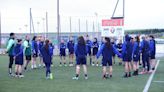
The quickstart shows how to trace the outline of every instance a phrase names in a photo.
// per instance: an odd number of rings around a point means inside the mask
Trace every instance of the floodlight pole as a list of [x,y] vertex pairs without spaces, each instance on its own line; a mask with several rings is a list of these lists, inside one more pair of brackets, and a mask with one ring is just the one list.
[[31,20],[31,7],[30,10],[30,38],[31,36],[31,30],[32,32],[31,25],[32,21]]
[[81,28],[80,19],[80,17],[78,21],[79,27],[79,35],[80,37]]
[[72,36],[72,20],[70,16],[70,36]]
[[60,25],[60,19],[59,8],[60,8],[59,4],[59,0],[57,0],[57,35],[58,43],[58,47],[59,49],[60,37],[59,33],[60,31],[60,27],[59,29]]
[[46,12],[46,38],[48,38],[48,12]]
[[123,0],[123,20],[125,16],[125,0]]
[[88,20],[86,20],[86,31],[88,35]]

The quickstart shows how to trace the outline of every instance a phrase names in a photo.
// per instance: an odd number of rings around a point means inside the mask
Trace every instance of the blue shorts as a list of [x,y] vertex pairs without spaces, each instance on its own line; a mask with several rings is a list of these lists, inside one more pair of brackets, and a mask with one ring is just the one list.
[[140,60],[140,56],[138,55],[133,55],[133,60],[134,62],[138,62]]
[[23,60],[18,61],[17,59],[15,62],[16,65],[23,65]]
[[33,53],[32,57],[33,56],[34,57],[38,57],[38,53]]
[[150,59],[155,59],[155,54],[150,54]]
[[69,51],[69,55],[74,54],[74,51]]
[[76,58],[76,65],[86,65],[87,64],[86,59],[86,57],[82,57],[80,58]]
[[97,54],[98,50],[98,48],[94,48],[93,50],[93,54],[91,55],[95,56]]
[[128,55],[130,56],[125,56],[127,55],[123,56],[123,61],[126,62],[131,62],[132,58],[132,56]]
[[60,53],[60,56],[64,56],[65,58],[66,54],[67,53],[62,52],[64,53]]
[[87,53],[90,57],[91,55],[91,51],[90,49]]
[[112,60],[103,60],[102,62],[102,66],[112,66]]

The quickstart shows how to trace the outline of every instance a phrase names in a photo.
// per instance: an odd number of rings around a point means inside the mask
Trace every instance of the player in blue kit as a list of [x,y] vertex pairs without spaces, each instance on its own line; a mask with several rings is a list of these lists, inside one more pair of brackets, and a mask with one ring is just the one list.
[[20,77],[21,78],[25,76],[23,75],[22,74],[22,70],[24,58],[23,49],[24,51],[22,44],[22,40],[21,39],[17,39],[17,43],[15,47],[14,48],[14,52],[15,66],[15,77]]
[[[105,37],[104,39],[104,43],[100,48],[100,49],[97,54],[97,58],[99,58],[99,57],[102,53],[103,58],[102,59],[103,73],[103,79],[106,79],[110,77],[111,78],[112,77],[112,73],[113,69],[112,70],[112,65],[113,61],[112,63],[112,57],[113,53],[117,54],[120,58],[121,57],[121,53],[119,53],[115,47],[111,44],[110,39],[109,37]],[[109,66],[109,72],[107,72],[108,68],[107,70],[107,66]]]
[[44,65],[45,63],[46,71],[46,79],[53,79],[53,76],[51,72],[51,65],[52,61],[51,60],[52,58],[51,51],[49,43],[49,40],[46,40],[45,42],[45,46],[44,44],[42,48],[41,47],[41,52],[43,59]]
[[133,70],[134,70],[133,74],[134,76],[138,75],[139,67],[140,51],[140,41],[139,36],[136,36],[134,40],[133,53],[132,51],[133,63]]
[[[116,47],[120,54],[121,52],[122,54],[122,40],[119,40],[118,45],[117,43]],[[122,60],[123,59],[119,58],[119,65],[122,65]]]
[[37,40],[38,42],[37,36],[34,36],[32,40],[32,55],[33,59],[32,57],[32,63],[31,67],[32,69],[36,69],[37,68],[36,64],[36,60],[38,56],[38,45]]
[[[115,47],[116,47],[116,43],[114,38],[111,39],[111,44]],[[112,60],[115,65],[115,53],[112,53]]]
[[155,62],[156,49],[156,44],[155,39],[153,35],[151,35],[149,36],[150,42],[149,40],[150,48],[150,61],[152,70],[155,70],[156,60]]
[[126,78],[131,77],[131,70],[132,66],[131,65],[132,57],[132,53],[133,47],[132,49],[133,46],[131,42],[130,43],[131,37],[128,35],[126,35],[125,38],[125,40],[123,44],[122,51],[122,55],[123,61],[125,64],[125,75],[122,77]]
[[61,61],[60,62],[60,66],[62,66],[62,61],[65,67],[66,65],[67,67],[66,63],[66,43],[65,45],[64,40],[61,40],[60,47],[60,57]]
[[91,53],[92,43],[90,39],[89,41],[89,35],[87,35],[86,38],[86,44],[87,48],[88,52],[87,50],[87,55],[89,55],[90,63],[91,66],[92,64],[92,60]]
[[83,67],[85,79],[88,79],[87,70],[87,65],[86,67],[87,62],[86,57],[87,59],[87,47],[84,39],[83,36],[79,36],[81,37],[78,37],[78,42],[75,46],[75,50],[76,60],[76,76],[71,79],[76,80],[80,79],[79,78],[80,70],[80,65],[84,66]]
[[151,72],[150,71],[150,65],[149,58],[150,52],[150,48],[149,44],[148,37],[142,37],[141,48],[142,56],[143,70],[140,74],[143,74]]
[[53,68],[53,60],[54,50],[54,46],[50,40],[49,43],[50,48],[51,60],[51,65]]
[[94,38],[94,40],[92,44],[92,50],[93,60],[92,65],[93,67],[96,63],[96,66],[98,66],[98,60],[96,59],[96,55],[98,51],[99,47],[99,42],[98,44],[97,38]]
[[39,60],[39,67],[40,67],[44,66],[43,62],[43,58],[41,52],[41,50],[44,45],[44,38],[41,36],[39,40],[38,48]]
[[74,54],[74,42],[72,37],[71,36],[67,44],[67,47],[69,51],[69,66],[73,66]]

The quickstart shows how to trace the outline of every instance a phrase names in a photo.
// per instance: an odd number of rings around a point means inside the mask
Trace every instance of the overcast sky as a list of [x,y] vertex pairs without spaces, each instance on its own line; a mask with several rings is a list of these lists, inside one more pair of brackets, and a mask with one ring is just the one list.
[[[2,17],[2,31],[3,33],[10,32],[29,32],[29,30],[26,30],[25,25],[27,24],[29,28],[29,8],[32,8],[32,12],[34,21],[35,32],[43,32],[44,30],[44,24],[42,18],[45,17],[45,12],[47,11],[48,12],[49,20],[49,31],[52,32],[56,32],[56,8],[56,1],[58,0],[0,0],[0,10]],[[88,22],[88,30],[91,31],[93,30],[93,22],[96,28],[96,22],[95,11],[98,15],[98,21],[101,25],[101,20],[104,19],[110,19],[111,16],[115,5],[117,1],[118,0],[60,0],[60,4],[61,24],[61,31],[64,32],[68,32],[69,30],[69,16],[72,16],[72,31],[78,31],[78,20],[80,17],[81,25],[81,31],[86,31],[86,25],[85,27],[86,19]],[[158,28],[164,28],[164,0],[125,0],[125,30],[130,29],[139,29]],[[122,16],[122,0],[120,0],[115,16]],[[38,22],[41,24],[37,25],[37,23]]]

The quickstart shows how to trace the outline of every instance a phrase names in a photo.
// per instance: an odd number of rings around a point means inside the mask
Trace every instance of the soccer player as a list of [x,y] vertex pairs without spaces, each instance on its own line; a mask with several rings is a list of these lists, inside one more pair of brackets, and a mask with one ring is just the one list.
[[150,42],[149,40],[150,48],[150,61],[152,69],[153,70],[155,70],[155,66],[156,62],[155,62],[156,48],[156,43],[153,35],[151,35],[149,36]]
[[50,40],[49,42],[50,49],[51,59],[51,65],[53,68],[53,61],[52,63],[54,51],[54,46]]
[[15,43],[15,34],[14,33],[10,33],[10,37],[7,43],[7,47],[6,52],[8,53],[9,57],[9,67],[8,65],[9,70],[8,70],[10,77],[12,74],[12,67],[14,60],[14,52],[13,54]]
[[[113,37],[111,40],[111,44],[115,47],[116,47],[115,39]],[[115,53],[113,53],[112,56],[112,60],[115,65]]]
[[22,70],[24,58],[23,51],[22,40],[21,39],[17,39],[18,41],[15,47],[14,46],[14,51],[15,65],[15,77],[20,77],[21,78],[25,76],[23,75],[22,74]]
[[93,58],[92,66],[94,66],[95,65],[95,61],[96,62],[96,66],[98,66],[98,62],[96,58],[96,55],[98,51],[99,45],[97,39],[98,38],[94,38],[94,40],[92,46],[92,50],[93,54],[92,52]]
[[39,66],[40,68],[43,64],[44,67],[43,61],[43,58],[41,52],[41,50],[44,44],[44,38],[41,36],[39,40],[38,50],[40,62],[39,60]]
[[134,70],[133,74],[134,76],[138,75],[139,66],[140,52],[140,41],[139,36],[136,36],[134,40],[133,53],[132,51],[133,63],[133,70]]
[[41,53],[43,58],[44,65],[45,63],[46,71],[46,79],[53,79],[53,76],[51,72],[51,65],[52,61],[51,60],[52,58],[50,49],[49,40],[47,40],[46,39],[45,44],[41,49]]
[[69,51],[69,66],[73,66],[74,54],[74,42],[72,37],[71,36],[67,44],[67,47]]
[[92,64],[92,60],[91,53],[92,43],[90,39],[89,41],[89,35],[87,35],[86,38],[86,44],[87,48],[88,52],[87,50],[87,55],[89,55],[90,63],[91,66]]
[[26,70],[28,65],[31,60],[32,50],[30,42],[30,39],[28,35],[27,35],[23,44],[24,48],[24,52],[26,59],[26,61],[24,65],[24,70]]
[[[100,49],[97,54],[97,58],[99,58],[99,57],[102,53],[103,58],[102,59],[103,73],[103,79],[106,79],[110,77],[111,79],[112,75],[112,69],[113,71],[112,66],[112,54],[114,53],[118,55],[120,58],[121,55],[112,44],[111,45],[110,38],[109,37],[105,37],[104,40],[105,45],[104,43],[100,48]],[[107,72],[107,66],[109,66],[109,72]],[[108,75],[109,73],[110,75],[111,76]]]
[[[143,70],[141,73],[141,74],[150,73],[150,66],[149,57],[150,51],[149,53],[150,49],[148,38],[147,35],[145,38],[143,35],[141,45],[142,56]],[[146,67],[147,65],[147,69],[146,71]]]
[[62,66],[62,61],[64,64],[64,66],[68,66],[66,64],[66,46],[63,39],[62,41],[61,39],[60,48],[60,57],[61,61],[60,62],[60,66]]
[[86,67],[87,61],[86,62],[87,53],[87,49],[85,41],[83,37],[84,36],[80,36],[79,38],[78,36],[78,42],[75,46],[75,50],[76,60],[76,76],[71,79],[78,80],[79,79],[80,69],[80,65],[84,66],[83,67],[85,79],[88,79],[87,70],[87,65]]
[[128,35],[126,35],[125,38],[125,40],[123,44],[122,51],[122,57],[125,64],[125,75],[122,77],[126,78],[131,77],[131,70],[132,66],[131,68],[132,54],[132,50],[133,50],[132,46],[133,46],[131,42],[130,43],[131,37]]
[[31,67],[32,69],[36,69],[37,68],[36,64],[36,60],[38,56],[38,49],[37,36],[34,36],[32,40],[32,55],[33,59],[32,57],[32,63]]
[[[119,40],[118,44],[116,45],[117,49],[119,52],[120,53],[122,53],[122,40]],[[120,57],[119,60],[119,65],[122,65],[122,61]]]

